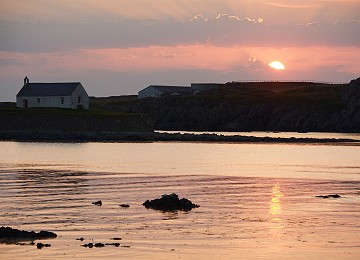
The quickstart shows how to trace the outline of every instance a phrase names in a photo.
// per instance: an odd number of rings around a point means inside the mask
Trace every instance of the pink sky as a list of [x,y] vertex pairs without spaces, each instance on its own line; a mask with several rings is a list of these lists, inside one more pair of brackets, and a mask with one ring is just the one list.
[[[0,0],[0,101],[13,101],[22,84],[23,77],[27,75],[32,82],[81,81],[90,94],[94,96],[103,96],[133,94],[151,84],[163,84],[188,85],[192,82],[224,82],[236,80],[317,80],[335,82],[347,82],[360,76],[360,1],[350,0],[346,1],[328,0],[279,1],[197,0],[139,0],[135,1],[95,0],[60,1],[44,0]],[[278,72],[266,65],[275,59],[284,63],[286,69]]]

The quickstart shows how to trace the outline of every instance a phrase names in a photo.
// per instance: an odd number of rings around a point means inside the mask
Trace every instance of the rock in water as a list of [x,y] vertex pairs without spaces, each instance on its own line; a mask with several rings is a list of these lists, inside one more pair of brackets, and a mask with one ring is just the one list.
[[91,203],[98,206],[102,206],[102,202],[100,199],[99,201],[93,202]]
[[7,227],[1,227],[0,230],[0,242],[9,243],[11,243],[19,241],[31,241],[39,239],[50,239],[58,237],[55,233],[47,231],[41,231],[37,233],[33,231],[29,232],[30,231],[24,231]]
[[185,198],[179,199],[178,195],[174,193],[173,193],[169,195],[162,195],[162,197],[157,199],[144,201],[143,205],[147,208],[148,208],[165,211],[172,211],[176,210],[189,211],[193,209],[194,208],[201,207],[198,205],[193,203],[189,200]]
[[330,198],[338,198],[342,197],[338,194],[331,194],[327,195],[323,195],[315,196],[319,198],[325,198],[323,199]]
[[49,244],[37,243],[36,245],[38,249],[42,249],[44,247],[51,247],[51,245]]

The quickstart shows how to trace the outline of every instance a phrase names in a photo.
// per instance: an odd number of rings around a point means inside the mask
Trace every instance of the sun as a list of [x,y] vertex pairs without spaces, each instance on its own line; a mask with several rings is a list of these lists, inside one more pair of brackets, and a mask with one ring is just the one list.
[[277,70],[284,70],[285,68],[285,66],[279,61],[273,61],[268,64],[268,65],[273,68]]

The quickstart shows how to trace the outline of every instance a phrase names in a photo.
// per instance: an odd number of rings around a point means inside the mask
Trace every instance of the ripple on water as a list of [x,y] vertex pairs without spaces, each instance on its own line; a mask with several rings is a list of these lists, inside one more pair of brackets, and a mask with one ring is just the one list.
[[[355,256],[359,243],[360,231],[358,225],[360,217],[359,181],[339,181],[298,179],[213,176],[199,175],[165,176],[92,172],[40,169],[20,170],[14,169],[0,170],[0,197],[2,204],[0,211],[0,223],[17,228],[38,231],[44,229],[59,233],[59,238],[51,241],[52,247],[41,250],[42,257],[67,258],[71,256],[96,259],[100,256],[116,259],[118,256],[145,259],[151,254],[158,259],[169,257],[197,255],[199,259],[214,259],[221,255],[225,258],[257,256],[267,258],[286,258],[289,250],[306,256],[310,251],[312,256],[324,256],[346,251],[350,258]],[[173,192],[188,198],[201,207],[190,212],[163,212],[146,209],[141,205],[145,200],[158,197],[162,194]],[[24,246],[0,245],[2,259],[25,253],[24,259],[38,256],[38,250]],[[111,243],[113,237],[121,237],[123,245],[131,247],[109,248],[105,251],[80,247],[81,242],[75,239],[83,236],[87,242],[96,242]],[[314,196],[337,193],[342,195],[342,199],[319,199]],[[91,203],[102,199],[103,206],[96,206]],[[131,208],[120,208],[121,203],[129,204]]]

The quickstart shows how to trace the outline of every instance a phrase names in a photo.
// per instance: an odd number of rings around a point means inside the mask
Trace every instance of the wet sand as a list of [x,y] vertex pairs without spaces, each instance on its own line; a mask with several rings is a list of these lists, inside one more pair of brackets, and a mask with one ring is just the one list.
[[[0,211],[0,223],[19,229],[39,231],[44,229],[58,233],[58,238],[39,242],[50,243],[51,247],[39,250],[34,246],[6,245],[0,243],[0,259],[7,259],[64,259],[254,259],[360,259],[360,181],[324,180],[291,178],[238,177],[234,176],[183,175],[179,176],[172,175],[128,174],[48,169],[36,169],[23,166],[16,169],[2,168],[0,172],[0,197],[2,204]],[[162,194],[173,192],[189,199],[201,207],[188,212],[164,212],[148,209],[141,205],[146,200],[158,197]],[[120,247],[109,246],[102,248],[87,248],[80,245],[91,242],[113,243],[120,242]],[[322,199],[315,196],[328,194],[340,194],[341,198]],[[102,206],[96,206],[91,203],[100,199],[104,202]],[[130,204],[129,208],[119,207],[123,203]],[[111,238],[122,238],[118,242]],[[84,241],[75,240],[82,237]]]

